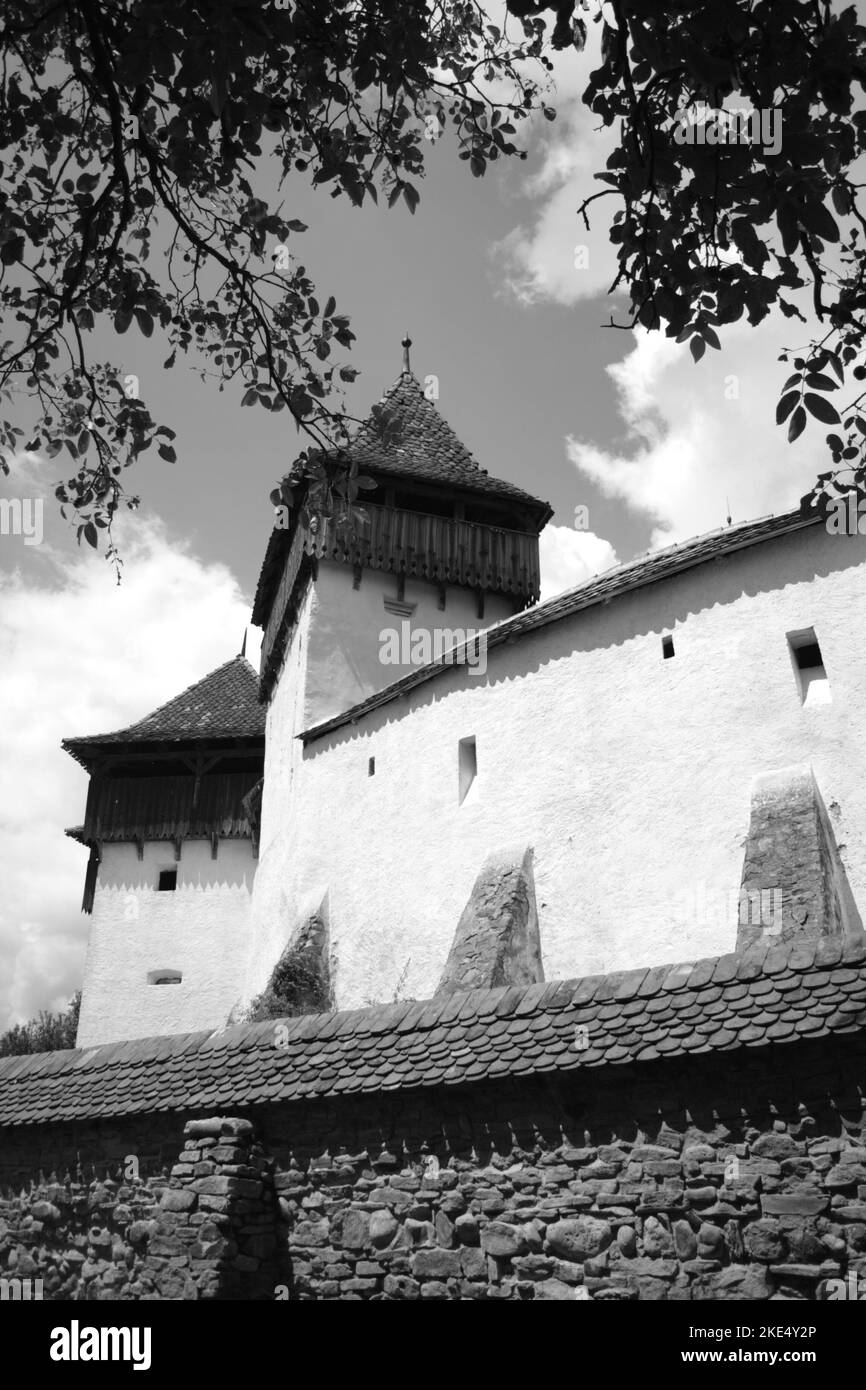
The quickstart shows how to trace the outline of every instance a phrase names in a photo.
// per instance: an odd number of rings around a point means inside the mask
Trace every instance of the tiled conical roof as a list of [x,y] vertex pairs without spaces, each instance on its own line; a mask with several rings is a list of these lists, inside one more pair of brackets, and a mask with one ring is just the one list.
[[258,681],[255,671],[244,656],[236,656],[144,718],[124,729],[104,734],[63,740],[62,746],[81,762],[86,762],[87,752],[101,746],[141,742],[153,743],[208,739],[265,737],[265,711],[258,699]]
[[[359,429],[346,450],[362,469],[469,491],[517,502],[543,512],[545,521],[550,515],[549,506],[512,483],[489,477],[428,398],[413,372],[404,370],[383,397],[377,409]],[[376,423],[384,418],[395,425],[394,438],[385,440]]]

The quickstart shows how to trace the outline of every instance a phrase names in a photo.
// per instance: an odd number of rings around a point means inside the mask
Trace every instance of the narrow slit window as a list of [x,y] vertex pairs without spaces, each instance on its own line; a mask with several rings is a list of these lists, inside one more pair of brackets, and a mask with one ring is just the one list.
[[158,891],[163,892],[168,892],[175,891],[177,886],[177,869],[168,869],[159,871]]
[[376,765],[374,756],[370,756],[368,760],[368,776],[371,777],[375,775]]
[[675,653],[673,637],[670,635],[664,635],[662,638],[662,650],[664,659],[669,659],[674,657]]
[[477,771],[477,761],[476,740],[474,736],[459,740],[458,749],[458,804],[463,804],[476,779]]
[[820,646],[813,627],[788,634],[788,642],[801,702],[805,707],[829,702],[831,697],[829,681]]
[[180,984],[182,981],[182,972],[171,969],[161,969],[152,971],[148,973],[147,980],[149,985],[161,985]]

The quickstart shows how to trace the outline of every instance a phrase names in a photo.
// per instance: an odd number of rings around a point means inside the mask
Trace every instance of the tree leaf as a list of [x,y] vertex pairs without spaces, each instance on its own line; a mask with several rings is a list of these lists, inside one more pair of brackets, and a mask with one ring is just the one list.
[[838,389],[838,383],[825,374],[818,372],[812,372],[807,375],[805,380],[807,385],[819,391],[828,391]]
[[799,391],[794,390],[787,393],[782,396],[777,404],[776,413],[776,423],[780,425],[785,421],[799,400]]
[[114,326],[117,333],[122,334],[127,331],[132,321],[132,312],[125,308],[121,308],[116,311],[114,319]]
[[794,442],[802,433],[807,422],[806,410],[800,404],[792,415],[787,434],[788,442]]
[[696,363],[703,357],[706,347],[706,343],[702,337],[696,335],[690,338],[689,346],[692,357]]
[[807,391],[804,396],[804,404],[812,415],[819,420],[828,424],[835,424],[840,422],[840,415],[833,405],[822,396]]

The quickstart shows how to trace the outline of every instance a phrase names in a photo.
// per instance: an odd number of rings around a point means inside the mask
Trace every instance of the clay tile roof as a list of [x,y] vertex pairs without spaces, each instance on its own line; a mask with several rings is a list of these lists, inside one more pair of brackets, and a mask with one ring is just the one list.
[[361,426],[346,451],[362,468],[399,477],[443,484],[516,501],[549,512],[548,505],[511,483],[489,477],[446,422],[411,371],[404,371],[382,398],[378,408],[399,428],[393,441],[384,442],[372,417]]
[[[473,991],[451,997],[232,1027],[219,1032],[157,1037],[82,1050],[0,1059],[0,1127],[215,1106],[219,1108],[401,1088],[464,1084],[487,1077],[546,1073],[775,1045],[866,1030],[866,936],[840,943],[840,948],[781,946],[653,970],[642,969],[540,986]],[[784,993],[783,1017],[767,1008],[766,977],[753,966],[773,960],[772,989]],[[283,1021],[288,1035],[274,1047],[274,1028]]]
[[[385,440],[373,414],[360,426],[345,452],[364,472],[435,485],[452,490],[463,490],[529,507],[534,513],[540,530],[553,514],[551,506],[509,482],[490,477],[459,439],[432,402],[413,373],[404,370],[375,408],[379,420],[385,417],[397,427],[394,438]],[[252,618],[255,624],[264,626],[275,585],[278,581],[286,533],[272,530],[257,586]]]
[[258,700],[258,681],[255,671],[245,657],[236,656],[138,722],[118,731],[62,740],[63,748],[86,765],[88,751],[102,746],[132,743],[168,743],[205,739],[265,737],[265,710]]

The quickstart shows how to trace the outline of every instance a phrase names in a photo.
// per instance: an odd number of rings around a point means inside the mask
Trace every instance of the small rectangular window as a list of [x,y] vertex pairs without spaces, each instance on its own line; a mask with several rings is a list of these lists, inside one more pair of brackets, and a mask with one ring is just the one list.
[[171,891],[175,891],[177,886],[177,869],[169,869],[159,871],[158,891],[162,892]]
[[375,757],[370,757],[368,760],[368,776],[373,777],[375,774]]
[[476,740],[474,736],[459,740],[458,748],[458,803],[462,805],[475,781],[477,773],[477,763]]
[[665,635],[662,639],[663,659],[669,659],[675,656],[673,637],[669,635]]
[[171,969],[160,969],[148,973],[147,980],[149,985],[161,985],[178,984],[182,982],[182,972]]
[[822,653],[814,628],[809,628],[787,633],[790,653],[802,704],[809,707],[830,702],[831,696],[829,682]]

